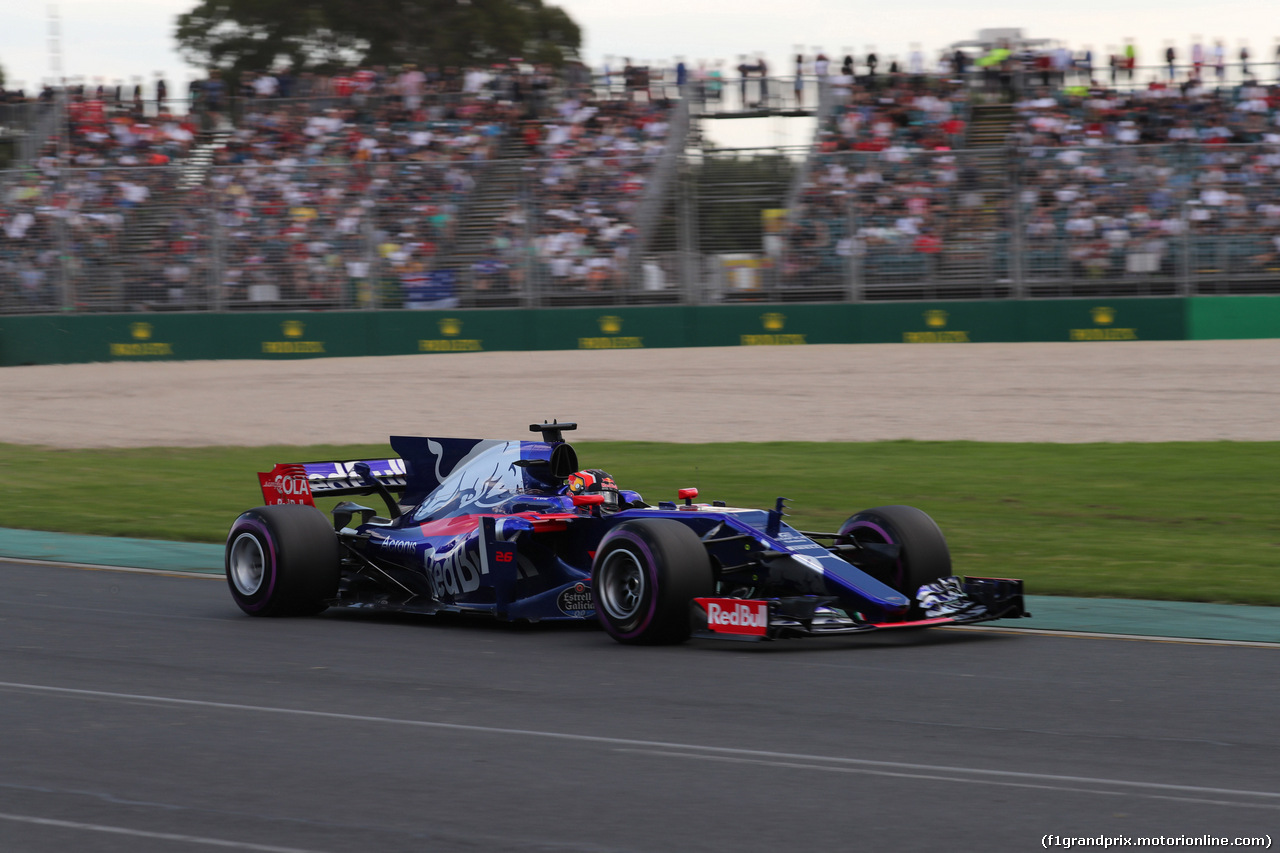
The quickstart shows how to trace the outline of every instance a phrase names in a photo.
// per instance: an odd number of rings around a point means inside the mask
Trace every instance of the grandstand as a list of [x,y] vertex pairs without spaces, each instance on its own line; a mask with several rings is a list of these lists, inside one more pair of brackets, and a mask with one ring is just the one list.
[[[257,74],[235,97],[177,102],[68,88],[8,106],[4,121],[21,144],[0,178],[0,312],[88,312],[574,305],[775,300],[822,301],[1280,292],[1279,89],[1237,69],[1219,80],[1141,68],[1117,86],[1072,66],[1055,79],[1035,57],[1010,55],[995,75],[954,58],[930,72],[865,74],[851,62],[800,79],[653,69],[597,78],[517,65],[466,70],[452,77],[364,72],[287,81]],[[706,122],[760,115],[807,116],[816,124],[811,145],[802,152],[720,151],[707,143]],[[769,163],[770,177],[719,188],[706,179],[716,162]],[[717,230],[716,198],[732,199],[733,235]]]

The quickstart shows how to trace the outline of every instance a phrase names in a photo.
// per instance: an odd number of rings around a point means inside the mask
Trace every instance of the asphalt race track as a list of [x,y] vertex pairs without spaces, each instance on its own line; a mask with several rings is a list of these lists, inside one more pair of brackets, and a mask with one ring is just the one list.
[[595,629],[497,626],[469,621],[331,614],[312,619],[260,620],[241,615],[220,580],[0,563],[0,851],[557,851],[1032,850],[1046,836],[1264,836],[1280,830],[1280,648],[1027,635],[965,630],[761,645],[697,643],[675,648],[623,648]]

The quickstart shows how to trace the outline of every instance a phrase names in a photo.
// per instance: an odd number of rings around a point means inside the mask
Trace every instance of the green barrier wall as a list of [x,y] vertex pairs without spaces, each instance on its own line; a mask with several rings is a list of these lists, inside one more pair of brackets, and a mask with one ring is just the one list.
[[219,359],[272,359],[494,351],[583,350],[713,346],[796,346],[837,343],[904,343],[911,344],[1046,341],[1078,342],[1253,337],[1280,337],[1280,297],[1194,298],[847,304],[809,304],[371,312],[0,316],[0,366],[76,362]]
[[1243,296],[1239,297],[1199,297],[1190,299],[1188,307],[1188,336],[1192,339],[1221,339],[1280,338],[1280,296]]

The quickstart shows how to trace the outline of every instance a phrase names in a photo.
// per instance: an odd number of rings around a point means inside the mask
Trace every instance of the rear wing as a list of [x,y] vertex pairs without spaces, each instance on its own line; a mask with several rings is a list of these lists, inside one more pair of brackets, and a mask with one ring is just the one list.
[[[300,504],[314,506],[314,498],[375,494],[377,490],[367,485],[354,469],[362,460],[278,464],[269,472],[257,472],[265,504]],[[403,493],[406,484],[404,460],[397,458],[373,460],[364,460],[376,481],[392,493]]]

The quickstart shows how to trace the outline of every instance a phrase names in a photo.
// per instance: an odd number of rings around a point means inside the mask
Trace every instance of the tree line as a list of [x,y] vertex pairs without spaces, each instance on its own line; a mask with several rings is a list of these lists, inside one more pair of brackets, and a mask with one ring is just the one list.
[[198,67],[220,69],[233,75],[250,70],[269,70],[286,64],[295,72],[329,73],[357,66],[473,67],[514,60],[558,66],[577,57],[582,31],[563,9],[535,0],[203,0],[195,8],[178,16],[175,36],[183,59]]

